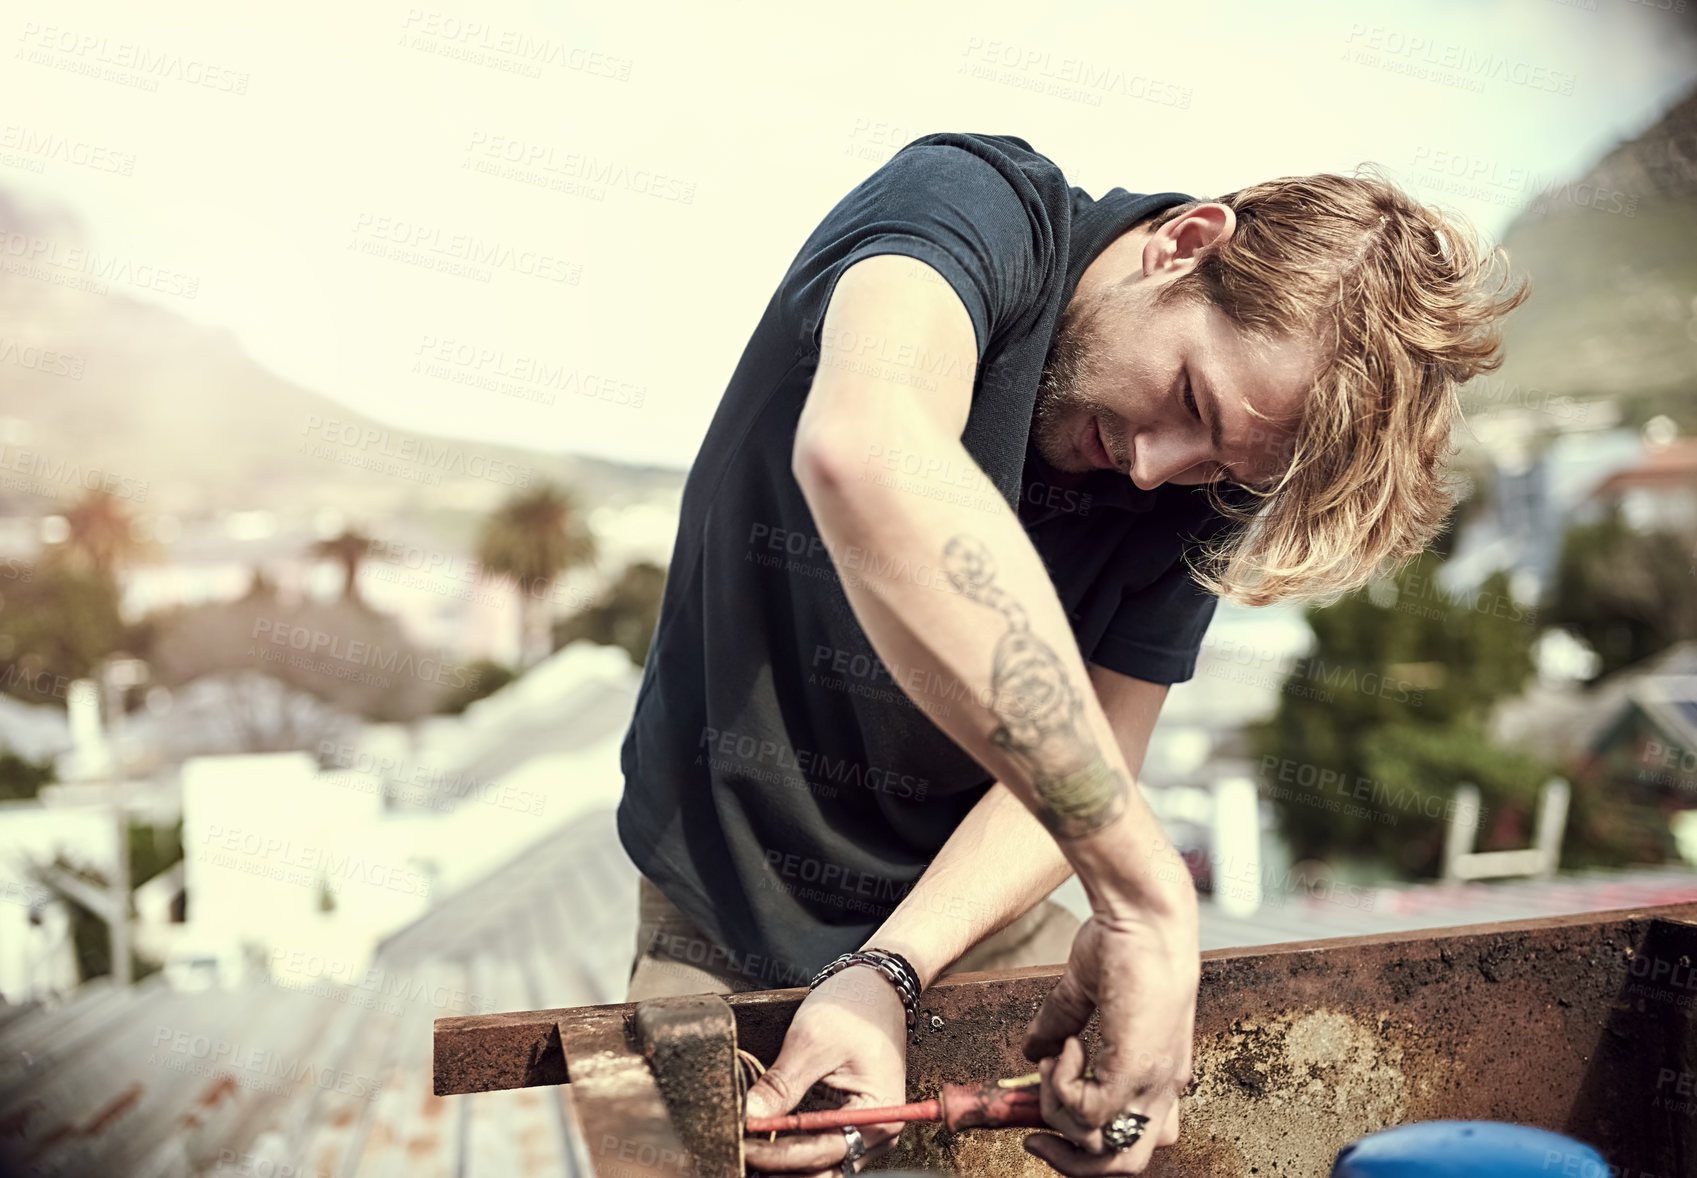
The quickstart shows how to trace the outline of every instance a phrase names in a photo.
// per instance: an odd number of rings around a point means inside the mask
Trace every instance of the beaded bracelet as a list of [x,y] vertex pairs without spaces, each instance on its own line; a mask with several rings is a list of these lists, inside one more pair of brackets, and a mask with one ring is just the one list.
[[920,986],[917,974],[909,962],[900,953],[876,948],[844,953],[824,967],[812,980],[808,989],[813,990],[829,977],[852,965],[861,964],[875,967],[889,979],[894,986],[904,1006],[908,1028],[911,1032],[917,1024]]

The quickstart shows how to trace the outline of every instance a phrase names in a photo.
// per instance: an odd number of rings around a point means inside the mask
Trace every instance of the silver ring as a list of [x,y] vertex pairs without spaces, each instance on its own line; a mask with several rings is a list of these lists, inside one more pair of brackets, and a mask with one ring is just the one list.
[[846,1143],[846,1151],[841,1170],[844,1175],[853,1175],[857,1173],[858,1162],[866,1154],[866,1146],[858,1127],[851,1125],[842,1127]]
[[1142,1114],[1124,1110],[1102,1129],[1103,1142],[1111,1149],[1117,1152],[1129,1149],[1137,1143],[1143,1134],[1149,1118]]

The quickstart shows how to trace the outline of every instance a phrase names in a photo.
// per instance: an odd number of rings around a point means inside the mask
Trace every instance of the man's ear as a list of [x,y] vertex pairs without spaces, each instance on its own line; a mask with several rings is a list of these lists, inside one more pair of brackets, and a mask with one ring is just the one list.
[[1209,201],[1156,229],[1145,245],[1143,261],[1146,275],[1153,276],[1173,267],[1187,269],[1204,249],[1216,243],[1222,244],[1230,239],[1236,224],[1235,211],[1223,204]]

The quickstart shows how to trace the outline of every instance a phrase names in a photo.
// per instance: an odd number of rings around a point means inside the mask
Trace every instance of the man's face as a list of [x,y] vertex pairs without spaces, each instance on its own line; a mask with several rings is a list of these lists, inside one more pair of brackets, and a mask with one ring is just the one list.
[[1216,307],[1182,299],[1157,307],[1152,297],[1160,283],[1178,277],[1173,272],[1153,277],[1139,272],[1088,297],[1080,294],[1065,309],[1041,379],[1032,431],[1040,453],[1056,469],[1073,472],[1112,468],[1130,476],[1141,490],[1166,483],[1199,484],[1223,478],[1250,484],[1278,478],[1288,460],[1295,419],[1314,378],[1316,349],[1310,340],[1260,341],[1238,330]]

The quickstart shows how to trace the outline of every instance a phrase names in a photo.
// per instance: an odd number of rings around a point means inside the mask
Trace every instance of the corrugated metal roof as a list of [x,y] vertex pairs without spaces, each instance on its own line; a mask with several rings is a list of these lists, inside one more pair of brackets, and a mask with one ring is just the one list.
[[1340,885],[1327,896],[1295,896],[1272,900],[1251,917],[1231,917],[1211,903],[1203,905],[1202,940],[1204,949],[1249,946],[1339,936],[1408,932],[1413,930],[1697,901],[1697,874],[1684,866],[1577,874],[1545,881],[1529,880],[1347,889]]
[[532,1090],[442,1099],[431,1094],[431,1024],[440,1015],[597,1003],[621,999],[635,934],[635,874],[613,834],[611,812],[600,812],[555,834],[385,943],[361,984],[292,989],[262,983],[231,990],[173,992],[156,976],[125,994],[100,986],[85,987],[72,1002],[19,1014],[0,1026],[0,1171],[36,1175],[278,1175],[362,1178],[379,1175],[578,1175],[566,1090]]

